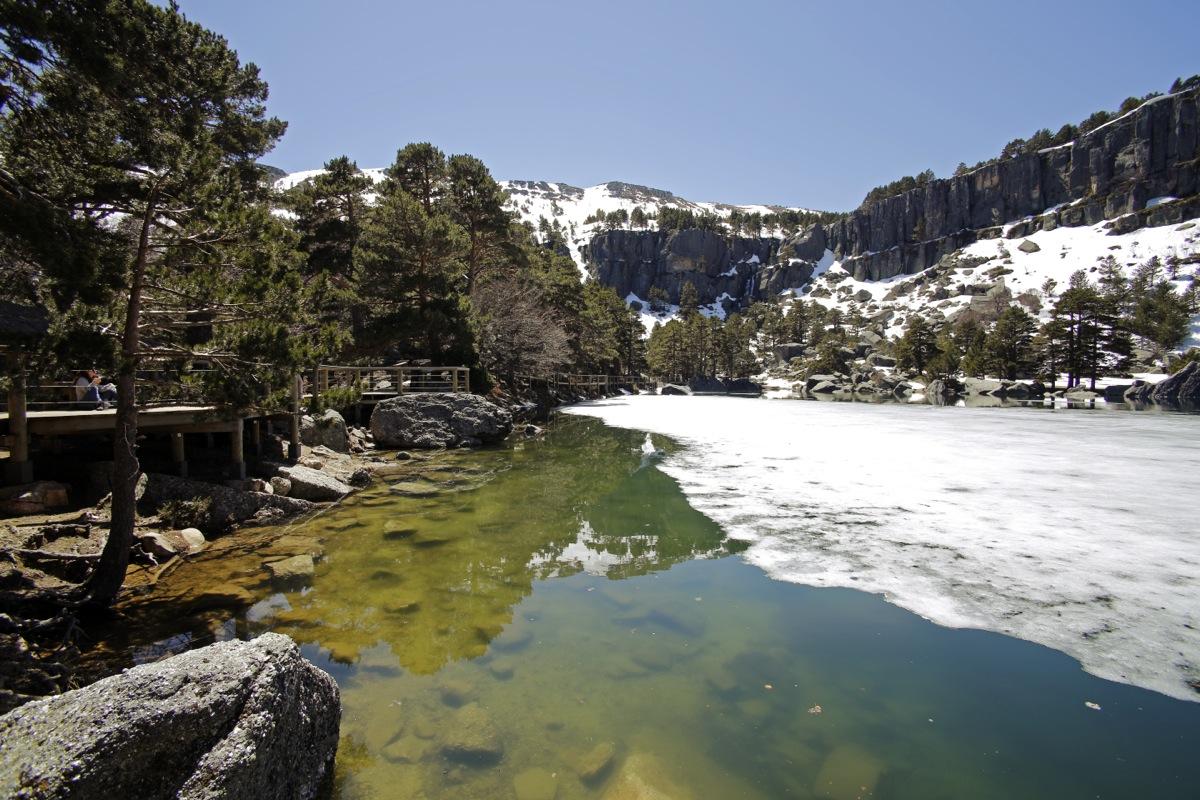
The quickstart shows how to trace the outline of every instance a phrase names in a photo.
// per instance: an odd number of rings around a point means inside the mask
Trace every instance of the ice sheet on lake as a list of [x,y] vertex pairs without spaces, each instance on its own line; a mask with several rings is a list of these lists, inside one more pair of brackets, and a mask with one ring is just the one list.
[[1186,682],[1200,679],[1200,531],[1195,524],[1195,476],[1200,474],[1200,416],[1156,413],[970,409],[701,397],[636,396],[573,407],[568,412],[599,417],[612,426],[665,434],[688,446],[665,460],[661,467],[679,481],[693,505],[723,526],[730,535],[753,542],[745,557],[777,579],[819,586],[845,586],[883,594],[888,600],[944,625],[1000,631],[1068,652],[1094,674],[1195,701],[1200,697]]

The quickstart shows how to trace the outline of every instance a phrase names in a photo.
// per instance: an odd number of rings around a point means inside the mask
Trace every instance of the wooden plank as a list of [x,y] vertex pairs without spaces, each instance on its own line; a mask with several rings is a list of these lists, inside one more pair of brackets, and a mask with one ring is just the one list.
[[[106,409],[93,411],[36,411],[28,413],[29,433],[40,435],[64,435],[112,430],[115,425],[116,409]],[[228,420],[221,420],[216,416],[221,409],[214,406],[201,407],[168,407],[139,409],[138,414],[138,425],[140,430],[158,430],[203,425],[214,425],[223,430],[228,428]]]

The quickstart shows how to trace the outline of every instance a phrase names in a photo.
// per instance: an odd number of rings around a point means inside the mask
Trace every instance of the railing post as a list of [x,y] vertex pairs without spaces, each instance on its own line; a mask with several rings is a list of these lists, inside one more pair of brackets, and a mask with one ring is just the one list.
[[289,437],[288,459],[293,463],[299,461],[301,454],[300,427],[300,414],[301,380],[300,375],[293,375]]
[[33,478],[32,464],[29,458],[29,449],[30,439],[28,427],[26,387],[23,356],[14,356],[15,368],[12,372],[8,397],[9,431],[13,439],[7,466],[7,478],[10,483],[23,484],[32,482]]
[[171,447],[172,460],[177,475],[184,478],[188,477],[188,467],[186,459],[184,433],[176,431],[169,434]]

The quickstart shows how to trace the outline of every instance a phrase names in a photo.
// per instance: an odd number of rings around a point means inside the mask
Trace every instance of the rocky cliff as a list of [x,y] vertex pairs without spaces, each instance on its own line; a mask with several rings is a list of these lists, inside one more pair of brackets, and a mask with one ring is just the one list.
[[1027,237],[1036,231],[1103,223],[1112,234],[1181,222],[1200,216],[1200,88],[1156,98],[1068,144],[991,163],[960,176],[934,180],[919,188],[865,205],[826,226],[814,225],[788,238],[745,239],[693,229],[672,233],[615,230],[593,236],[581,255],[592,275],[624,297],[631,293],[647,299],[652,286],[663,290],[676,303],[682,282],[692,281],[705,305],[727,294],[735,306],[809,284],[822,260],[835,260],[858,281],[875,281],[922,271],[981,239]]
[[1037,216],[1038,227],[1089,225],[1147,209],[1147,202],[1161,198],[1175,200],[1150,209],[1137,220],[1144,226],[1177,222],[1194,213],[1195,202],[1175,199],[1193,197],[1198,191],[1200,89],[1154,98],[1131,112],[1065,145],[993,163],[957,177],[931,181],[929,185],[861,207],[827,228],[828,246],[858,280],[875,280],[922,271],[944,256],[977,240],[1001,235],[1000,224]]
[[584,254],[585,260],[592,275],[603,284],[614,288],[621,297],[631,294],[647,299],[653,286],[664,290],[671,303],[678,303],[681,286],[690,281],[696,287],[701,304],[708,304],[727,294],[732,298],[740,298],[748,294],[761,267],[774,258],[780,241],[772,238],[728,237],[712,231],[690,229],[681,231],[642,231],[614,230],[599,234],[591,239]]

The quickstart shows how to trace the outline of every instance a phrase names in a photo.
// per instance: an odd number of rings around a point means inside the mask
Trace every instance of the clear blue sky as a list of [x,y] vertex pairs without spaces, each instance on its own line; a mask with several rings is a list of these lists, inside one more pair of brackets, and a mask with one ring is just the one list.
[[290,131],[266,161],[289,171],[316,167],[344,152],[363,166],[386,166],[404,143],[429,140],[450,153],[468,152],[484,160],[497,178],[543,179],[586,185],[617,179],[664,188],[695,200],[774,203],[840,210],[856,206],[871,187],[929,167],[941,175],[993,155],[1010,139],[1082,119],[1095,109],[1114,108],[1128,95],[1165,90],[1176,76],[1200,73],[1200,1],[1051,2],[804,2],[787,0],[532,2],[522,0],[394,2],[347,0],[182,0],[185,14],[225,35],[243,59],[258,64],[271,88],[270,112],[288,121]]

